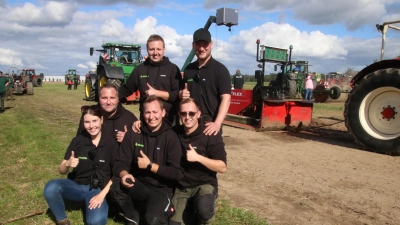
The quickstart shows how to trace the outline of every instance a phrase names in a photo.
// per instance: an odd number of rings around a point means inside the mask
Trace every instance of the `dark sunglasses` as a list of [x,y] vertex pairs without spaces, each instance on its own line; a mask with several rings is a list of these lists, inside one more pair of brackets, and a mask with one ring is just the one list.
[[194,112],[190,111],[191,112],[179,112],[180,117],[187,117],[188,114],[189,116],[189,117],[193,118],[196,114],[198,112]]
[[88,106],[90,105],[85,105],[81,107],[81,113],[86,112],[90,109],[94,111],[100,110],[99,109],[98,105],[94,105]]

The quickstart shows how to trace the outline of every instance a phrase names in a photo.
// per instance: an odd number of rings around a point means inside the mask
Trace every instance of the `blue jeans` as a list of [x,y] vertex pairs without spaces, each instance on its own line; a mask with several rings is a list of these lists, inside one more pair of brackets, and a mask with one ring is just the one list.
[[310,89],[306,89],[305,95],[305,99],[303,100],[311,100],[312,92],[314,90]]
[[105,198],[100,208],[92,209],[88,209],[89,202],[91,198],[100,193],[101,189],[100,188],[89,191],[90,185],[78,185],[75,181],[67,179],[54,179],[47,183],[44,189],[44,196],[52,212],[55,216],[57,220],[61,220],[67,218],[65,211],[65,205],[63,199],[74,201],[84,201],[86,206],[86,221],[88,225],[98,225],[107,223],[108,209],[109,207]]

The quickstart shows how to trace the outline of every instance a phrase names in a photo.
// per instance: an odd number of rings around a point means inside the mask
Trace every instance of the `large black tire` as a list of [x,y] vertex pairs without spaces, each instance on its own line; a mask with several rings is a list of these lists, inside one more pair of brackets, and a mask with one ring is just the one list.
[[362,78],[355,87],[351,91],[345,104],[345,110],[344,114],[346,127],[357,143],[361,144],[365,149],[382,153],[400,153],[400,115],[396,115],[400,109],[400,70],[391,68],[376,71]]
[[33,87],[42,87],[42,79],[39,77],[35,77],[37,78],[33,78],[32,81]]
[[329,97],[329,93],[327,92],[318,92],[318,90],[325,90],[325,87],[323,85],[319,85],[313,90],[312,95],[316,103],[323,103],[327,101]]
[[335,100],[339,98],[341,94],[341,89],[337,86],[333,86],[330,90],[329,97]]
[[121,85],[121,81],[118,79],[113,79],[107,78],[104,70],[101,70],[100,73],[98,85],[98,89],[99,88],[105,84],[106,82],[114,85],[117,87],[118,90]]
[[289,80],[289,90],[287,98],[292,99],[296,98],[297,96],[297,84],[296,80]]
[[95,99],[95,90],[92,86],[91,82],[88,78],[85,82],[84,90],[85,92],[85,100],[90,101],[96,100]]
[[28,95],[32,95],[34,94],[33,83],[31,82],[26,82],[26,94]]

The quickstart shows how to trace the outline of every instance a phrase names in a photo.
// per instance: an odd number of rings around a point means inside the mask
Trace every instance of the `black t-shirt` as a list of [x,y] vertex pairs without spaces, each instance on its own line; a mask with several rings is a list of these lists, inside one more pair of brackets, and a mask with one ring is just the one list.
[[183,152],[181,161],[181,165],[184,170],[184,177],[178,183],[178,187],[182,188],[186,188],[193,187],[205,184],[209,184],[213,186],[218,190],[217,173],[212,171],[200,163],[196,162],[191,162],[187,161],[186,156],[186,152],[189,148],[190,143],[197,153],[210,159],[220,160],[227,164],[227,154],[225,150],[225,146],[220,131],[215,137],[214,135],[208,136],[203,133],[204,127],[203,122],[199,121],[199,127],[189,135],[186,135],[184,131],[183,126],[178,127],[177,130],[181,141],[182,147]]
[[221,102],[221,95],[226,94],[231,94],[231,80],[229,72],[227,68],[221,63],[217,61],[211,57],[207,63],[201,68],[198,68],[198,60],[188,65],[185,70],[183,82],[180,86],[181,91],[184,87],[184,83],[188,83],[188,89],[190,93],[190,97],[194,98],[199,102],[202,115],[210,115],[215,119],[218,113],[219,106]]
[[234,76],[233,80],[234,88],[237,89],[243,89],[244,79],[242,75],[241,74],[237,74],[235,75]]
[[[86,185],[90,184],[90,178],[95,168],[98,178],[102,180],[103,185],[106,185],[112,175],[112,170],[113,164],[117,155],[118,150],[119,146],[116,140],[112,138],[105,135],[102,135],[97,147],[93,144],[91,138],[87,135],[80,135],[73,138],[64,156],[64,160],[69,160],[73,150],[74,152],[74,157],[79,159],[79,163],[77,167],[73,168],[72,172],[68,173],[68,178],[80,184]],[[94,150],[94,158],[90,156],[90,151]]]

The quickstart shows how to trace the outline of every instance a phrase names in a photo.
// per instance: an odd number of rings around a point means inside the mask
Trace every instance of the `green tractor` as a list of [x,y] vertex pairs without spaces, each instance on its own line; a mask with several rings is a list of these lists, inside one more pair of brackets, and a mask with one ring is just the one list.
[[[110,82],[114,84],[119,87],[125,83],[127,79],[130,75],[134,68],[141,63],[142,58],[141,53],[141,46],[136,44],[127,44],[115,43],[107,42],[102,45],[103,49],[97,50],[96,51],[100,52],[99,60],[97,65],[96,74],[90,73],[86,75],[85,84],[85,99],[98,101],[98,92],[99,88],[105,84],[106,82]],[[90,55],[92,56],[94,51],[94,47],[90,47]]]
[[[308,61],[291,61],[291,55],[293,47],[292,48],[292,44],[289,48],[289,57],[288,61],[284,61],[279,63],[274,66],[274,70],[277,71],[279,66],[280,71],[277,75],[276,79],[269,83],[269,87],[275,88],[277,95],[275,96],[271,96],[271,98],[286,99],[293,99],[300,98],[304,99],[305,93],[305,79],[310,72],[308,67],[311,66]],[[268,61],[269,55],[274,54],[278,51],[282,53],[279,54],[285,54],[286,50],[274,48],[272,47],[264,46],[264,60],[259,61]],[[312,78],[315,87],[317,84],[317,78],[319,74],[313,72],[314,76]]]
[[78,86],[80,83],[80,75],[76,74],[79,73],[74,69],[68,69],[68,71],[66,71],[65,80],[64,78],[65,85],[68,85],[68,81],[71,80],[73,83],[76,78],[78,82]]

